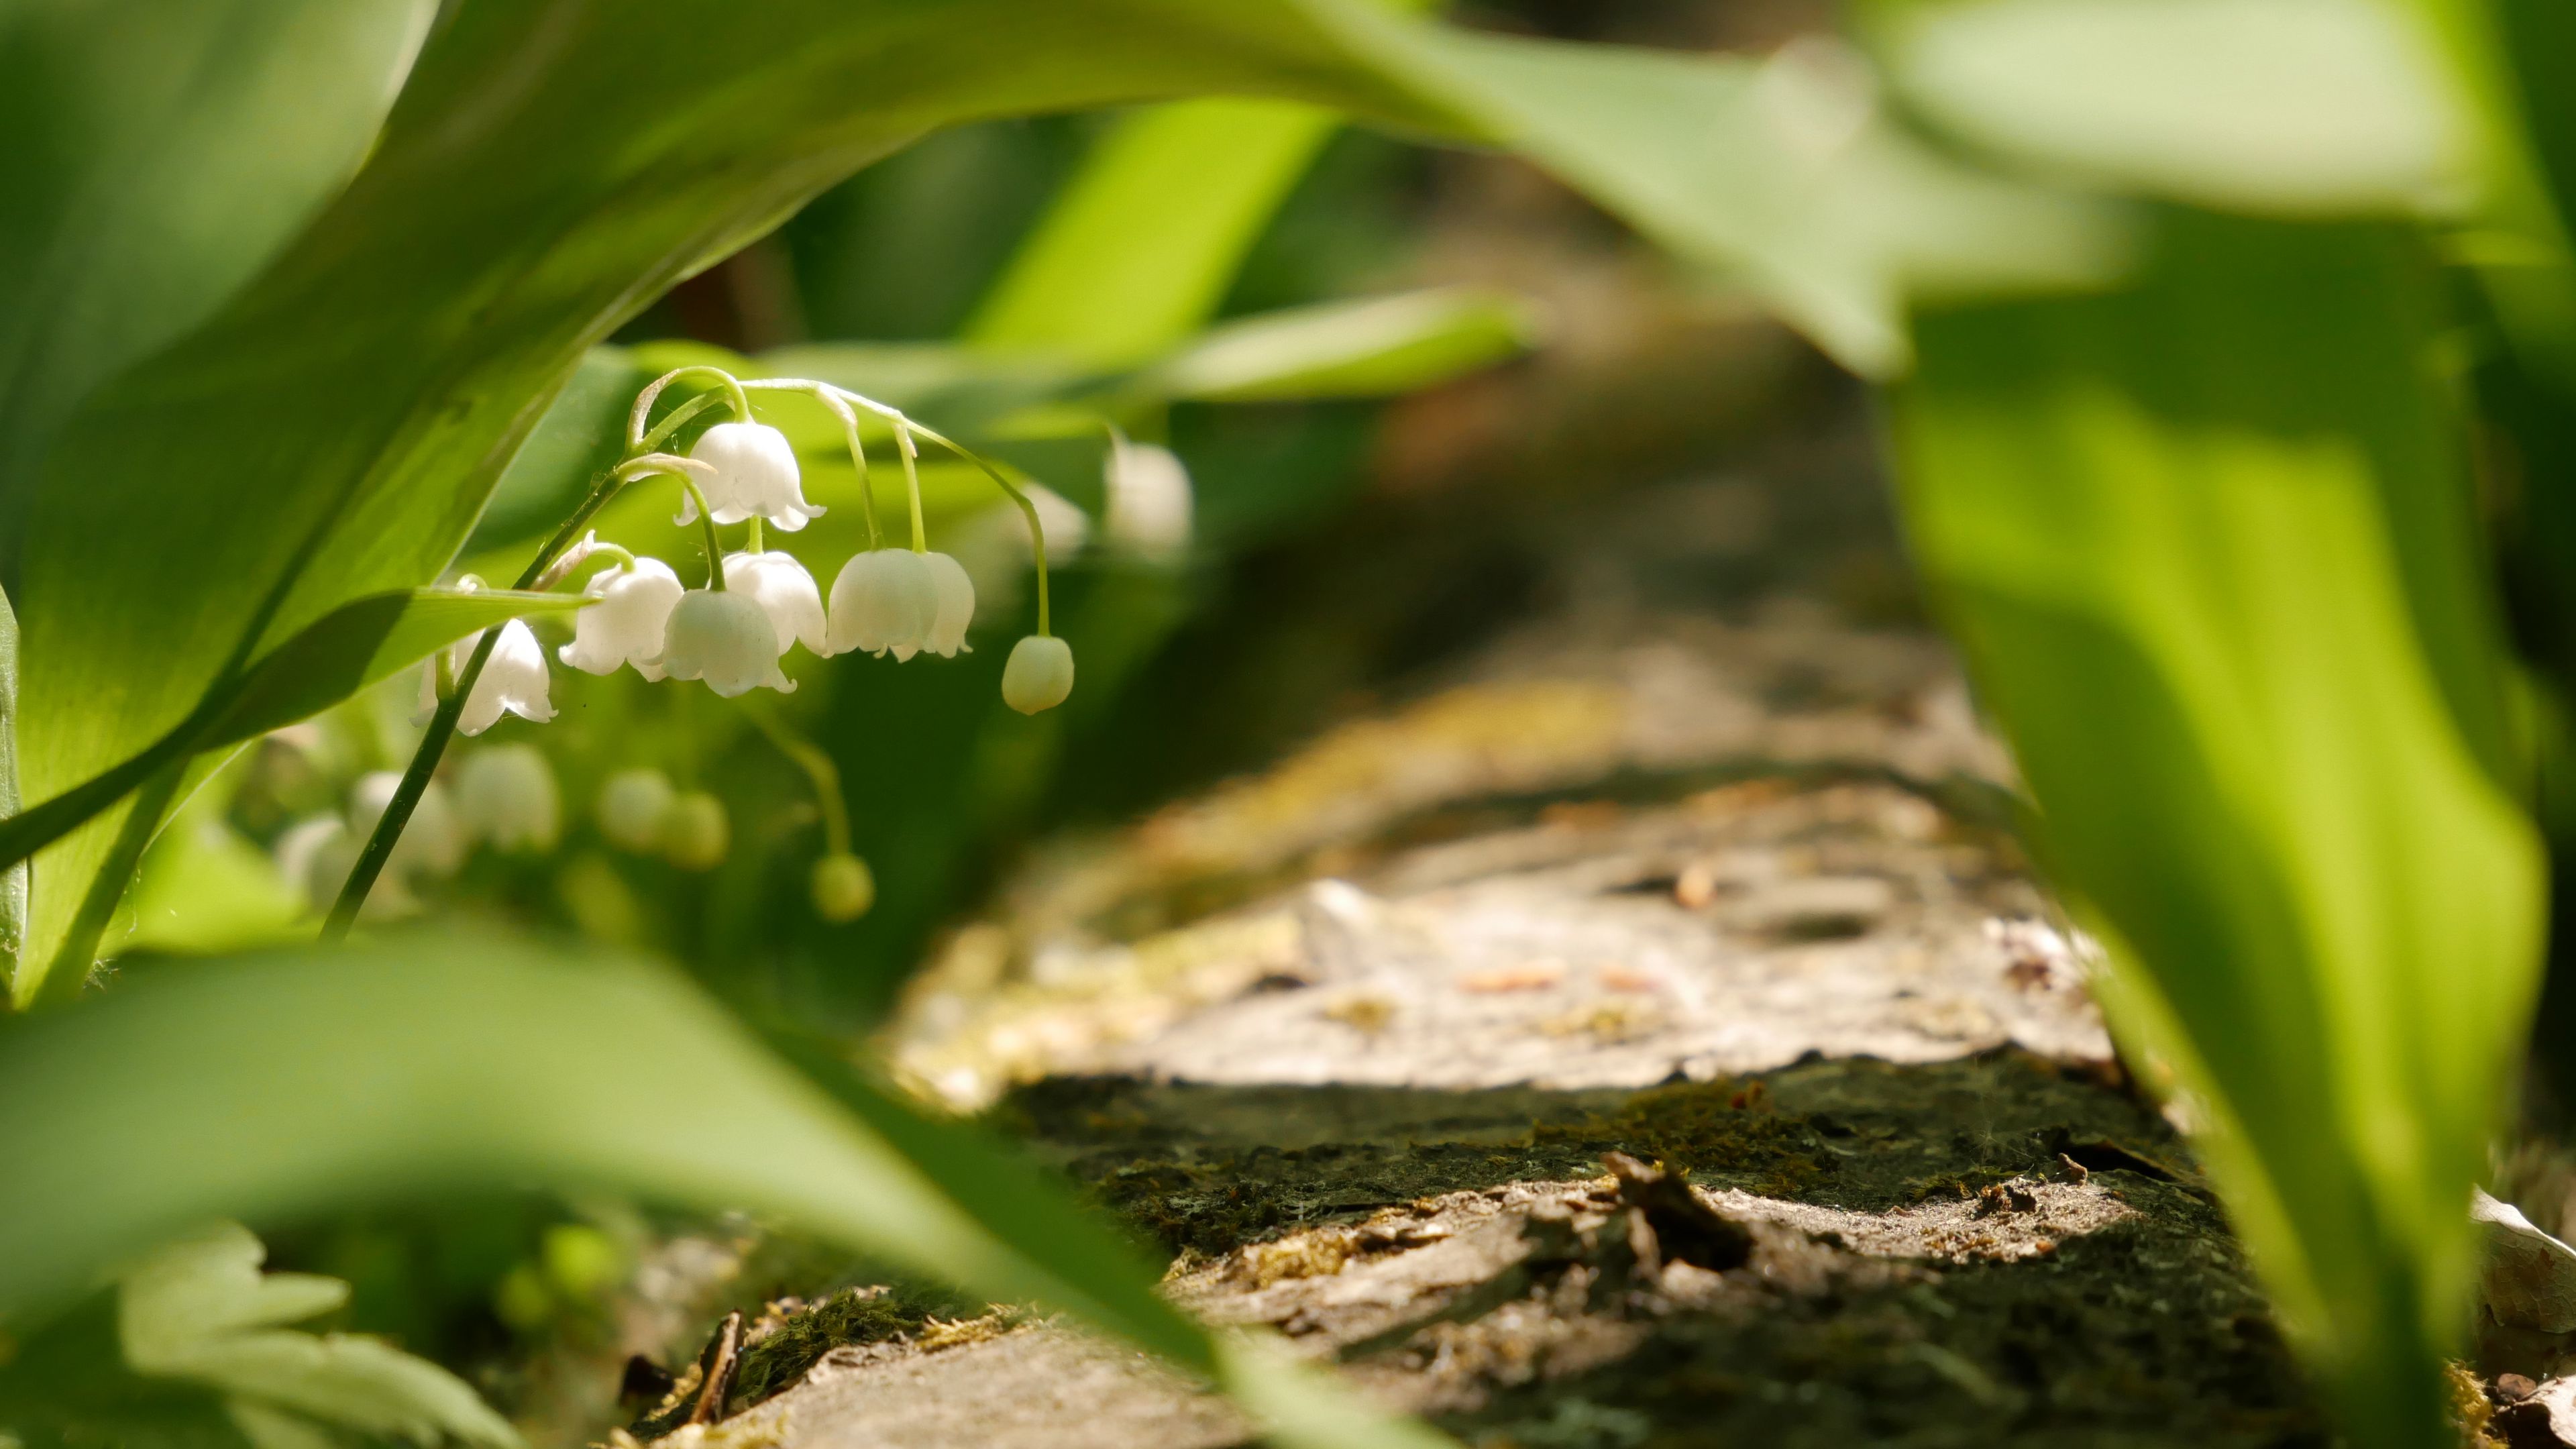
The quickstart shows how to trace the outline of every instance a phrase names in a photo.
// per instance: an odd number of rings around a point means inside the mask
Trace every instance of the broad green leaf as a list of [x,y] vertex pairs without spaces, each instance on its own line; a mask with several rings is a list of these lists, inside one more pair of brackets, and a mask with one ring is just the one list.
[[488,505],[475,525],[467,553],[551,532],[574,508],[596,476],[620,460],[628,408],[650,375],[638,376],[641,365],[625,347],[603,346],[586,351],[566,386],[555,395],[531,433],[496,480]]
[[1126,387],[1127,394],[1205,401],[1250,401],[1391,396],[1432,385],[1516,355],[1528,347],[1538,330],[1529,305],[1507,295],[1460,288],[1329,303],[1252,317],[1218,327],[1147,370]]
[[88,390],[193,327],[256,272],[358,167],[436,10],[435,0],[156,0],[102,5],[75,0],[21,0],[0,15],[0,188],[0,410],[0,576],[12,577],[38,462],[56,429]]
[[1504,143],[1516,148],[1674,252],[1741,285],[1855,371],[1879,376],[1903,369],[1908,348],[1899,319],[1907,298],[2063,290],[2100,284],[2129,264],[2129,236],[2117,212],[1972,173],[1919,144],[1880,113],[1866,62],[1834,42],[1809,38],[1762,62],[1599,46],[1569,47],[1413,25],[1378,15],[1354,14],[1380,53]]
[[[88,404],[55,449],[27,538],[21,788],[47,803],[163,738],[241,666],[351,599],[432,579],[465,538],[502,469],[589,347],[668,285],[757,236],[813,193],[928,127],[951,121],[1210,92],[1268,93],[1423,132],[1517,143],[1695,259],[1732,266],[1787,314],[1861,365],[1888,365],[1902,352],[1893,320],[1908,282],[2060,283],[2094,276],[2108,257],[2095,213],[1968,176],[1878,126],[1819,150],[1814,85],[1726,62],[1459,36],[1349,0],[1254,0],[1226,7],[1162,0],[957,0],[906,7],[781,0],[710,25],[690,9],[605,10],[564,0],[466,0],[449,8],[358,178],[255,283],[201,329]],[[17,997],[34,995],[99,875],[121,883],[144,837],[106,808],[38,860]]]
[[1902,500],[1917,556],[2023,771],[2043,860],[2112,949],[2104,1001],[2129,1044],[2179,1070],[2233,1218],[2356,1445],[2427,1445],[2445,1434],[2440,1363],[2464,1325],[2471,1242],[2465,1208],[2519,1055],[2540,950],[2541,864],[2503,724],[2500,649],[2468,496],[2461,418],[2428,367],[2440,299],[2434,272],[2397,231],[2176,218],[2151,280],[2120,295],[1936,314],[1919,323],[1920,369],[1895,395]]
[[22,862],[174,760],[242,741],[305,719],[462,638],[511,618],[573,612],[589,601],[574,594],[425,588],[368,595],[338,608],[209,693],[200,709],[136,754],[38,806],[0,819],[0,862]]
[[2065,170],[2083,179],[2234,209],[2292,215],[2456,212],[2477,199],[2483,172],[2474,117],[2431,36],[2405,8],[2381,0],[1976,0],[1968,4],[1918,6],[1908,11],[1891,62],[1905,93],[1939,123],[1982,146]]
[[1318,108],[1274,102],[1215,100],[1160,107],[1129,117],[1103,139],[979,306],[963,338],[983,346],[1056,353],[1092,364],[1142,363],[1198,328],[1216,309],[1247,251],[1340,122]]
[[119,1276],[119,1335],[126,1364],[141,1375],[197,1382],[220,1393],[248,1438],[267,1449],[317,1439],[316,1428],[345,1430],[426,1445],[451,1440],[491,1446],[516,1446],[519,1436],[464,1383],[437,1366],[365,1336],[305,1334],[284,1327],[338,1308],[348,1298],[348,1284],[317,1275],[259,1272],[266,1249],[238,1223],[217,1222],[155,1249]]
[[[819,1087],[672,972],[634,962],[556,957],[498,938],[397,938],[360,952],[313,952],[134,973],[114,994],[0,1026],[0,1239],[0,1320],[19,1324],[123,1262],[214,1217],[272,1218],[483,1186],[539,1184],[632,1192],[674,1204],[767,1213],[998,1300],[1039,1302],[1067,1311],[1229,1386],[1278,1393],[1276,1373],[1227,1351],[1155,1294],[1153,1274],[1118,1237],[1031,1168],[964,1125],[928,1120],[834,1065]],[[1427,1431],[1372,1421],[1366,1434],[1339,1440],[1283,1435],[1283,1443],[1426,1446],[1446,1442]]]

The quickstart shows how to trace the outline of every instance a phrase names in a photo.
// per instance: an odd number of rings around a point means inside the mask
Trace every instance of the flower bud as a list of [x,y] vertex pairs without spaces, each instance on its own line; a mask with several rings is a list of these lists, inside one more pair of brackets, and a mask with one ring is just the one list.
[[875,886],[871,872],[865,861],[854,855],[842,853],[825,856],[816,862],[810,878],[811,898],[817,914],[826,921],[840,923],[856,920],[871,908],[875,895]]
[[728,592],[743,593],[756,601],[769,618],[776,632],[778,653],[782,655],[794,644],[801,641],[809,651],[819,656],[829,655],[824,604],[816,584],[802,563],[788,553],[773,550],[757,554],[738,551],[724,556],[724,569]]
[[834,652],[857,650],[878,654],[891,650],[902,660],[926,644],[940,613],[940,585],[926,557],[907,550],[890,548],[862,552],[852,557],[839,573],[832,588],[828,634]]
[[975,614],[976,602],[974,584],[960,561],[946,553],[932,552],[923,556],[931,572],[936,606],[922,649],[947,659],[962,651],[971,652],[964,639]]
[[1062,639],[1050,636],[1027,636],[1020,640],[1007,661],[1001,689],[1005,703],[1019,712],[1030,716],[1060,704],[1068,697],[1074,684],[1075,664],[1069,647]]
[[574,614],[575,641],[559,649],[558,656],[566,665],[594,674],[608,675],[624,664],[633,663],[649,680],[663,677],[651,661],[661,654],[668,622],[685,589],[672,569],[661,560],[638,557],[631,569],[607,568],[593,574],[583,589],[585,596],[599,600]]
[[1192,535],[1194,506],[1191,480],[1181,460],[1167,448],[1115,439],[1106,480],[1105,535],[1114,543],[1148,559],[1169,560],[1187,551]]
[[[802,529],[810,518],[822,516],[826,509],[805,503],[794,448],[782,432],[763,424],[736,421],[711,426],[692,447],[690,457],[711,466],[715,473],[701,485],[713,518],[719,524],[739,523],[757,514],[788,533]],[[695,501],[685,497],[677,523],[684,525],[696,521]]]
[[[462,864],[471,843],[461,827],[447,791],[435,779],[427,783],[386,862],[389,873],[442,877],[453,874]],[[363,776],[352,786],[347,817],[352,833],[361,843],[374,830],[398,789],[403,775],[393,771],[376,771]]]
[[459,821],[469,838],[480,839],[499,850],[551,851],[561,835],[561,806],[555,776],[544,754],[530,743],[514,743],[477,750],[462,763],[457,780],[456,805]]
[[[460,714],[457,727],[465,736],[478,736],[508,712],[541,724],[552,719],[555,712],[550,700],[550,679],[542,647],[524,621],[513,619],[501,624],[499,637]],[[424,665],[413,724],[426,724],[438,706],[435,659]],[[448,673],[460,676],[483,635],[478,632],[448,649]]]
[[672,614],[661,655],[655,662],[671,679],[703,679],[719,696],[732,698],[764,685],[783,693],[794,692],[795,684],[784,677],[776,662],[782,649],[770,617],[750,594],[732,591],[691,590],[684,594]]
[[630,852],[649,853],[661,845],[676,793],[669,779],[658,769],[632,768],[613,773],[603,784],[595,809],[601,833],[613,844]]
[[710,871],[723,861],[729,850],[729,822],[723,803],[709,792],[693,791],[675,796],[664,820],[662,845],[665,858],[678,869],[696,872]]

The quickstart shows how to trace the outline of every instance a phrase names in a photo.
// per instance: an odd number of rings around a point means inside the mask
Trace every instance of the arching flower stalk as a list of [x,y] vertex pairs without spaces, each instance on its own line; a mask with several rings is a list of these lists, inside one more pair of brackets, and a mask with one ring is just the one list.
[[[1037,632],[1014,646],[1001,688],[1010,707],[1031,714],[1063,702],[1073,685],[1072,651],[1052,634],[1044,525],[1031,498],[989,460],[895,409],[833,385],[805,379],[740,380],[715,367],[691,366],[669,372],[641,389],[628,416],[624,453],[531,560],[515,588],[554,587],[595,554],[617,561],[590,574],[563,664],[600,675],[631,665],[649,679],[701,680],[728,698],[762,687],[793,692],[778,662],[798,642],[820,657],[855,649],[904,659],[964,653],[976,606],[974,584],[957,558],[929,550],[918,466],[919,444],[935,443],[981,470],[1020,508],[1029,525],[1037,591]],[[344,934],[383,867],[454,731],[480,732],[505,712],[549,719],[544,656],[524,622],[513,620],[438,655],[424,679],[427,732],[350,871],[325,927],[325,939]],[[859,481],[869,543],[840,569],[826,602],[802,561],[763,544],[764,524],[795,533],[826,510],[806,502],[792,442],[753,415],[748,394],[753,389],[796,391],[815,399],[840,421]],[[582,530],[625,486],[656,476],[676,479],[683,494],[675,523],[699,525],[708,569],[705,587],[687,590],[669,564],[633,555]],[[846,813],[830,760],[763,719],[763,725],[816,781],[829,848],[810,885],[817,910],[831,920],[854,919],[874,896],[866,867],[849,849]],[[909,548],[890,548],[880,528],[857,416],[865,410],[889,425],[904,472],[911,533]],[[663,450],[687,423],[718,406],[731,416],[701,430],[685,456]],[[653,422],[653,406],[667,389],[686,380],[709,385]],[[717,529],[747,523],[746,547],[727,553]],[[721,844],[673,855],[711,864],[723,854]],[[710,796],[681,802],[702,815],[721,806]]]

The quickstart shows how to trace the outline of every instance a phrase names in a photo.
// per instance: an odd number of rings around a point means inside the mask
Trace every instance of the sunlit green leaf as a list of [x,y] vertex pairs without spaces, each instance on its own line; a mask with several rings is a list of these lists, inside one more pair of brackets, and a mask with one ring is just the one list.
[[[0,591],[0,821],[15,815],[20,808],[15,731],[17,712],[17,622],[5,589]],[[26,919],[28,870],[23,862],[0,868],[0,969],[13,969]]]
[[1147,360],[1197,328],[1212,315],[1253,242],[1339,123],[1339,117],[1313,107],[1270,102],[1218,100],[1161,107],[1128,118],[1104,138],[980,305],[963,336],[968,342],[997,348],[1049,352],[1095,364],[1133,364]]
[[2096,180],[2220,206],[2275,213],[2373,213],[2457,210],[2474,200],[2481,175],[2474,120],[2430,37],[2403,7],[2378,0],[1979,0],[1910,9],[1892,63],[1908,95],[1938,121],[1977,143]]
[[[214,1217],[267,1219],[497,1184],[623,1190],[677,1204],[767,1213],[1001,1301],[1034,1301],[1072,1311],[1182,1365],[1258,1393],[1285,1392],[1257,1358],[1223,1351],[1153,1291],[1154,1274],[1118,1237],[1030,1168],[965,1126],[931,1121],[835,1066],[815,1065],[829,1091],[770,1051],[677,975],[635,963],[550,956],[503,940],[408,937],[354,953],[311,953],[136,973],[112,995],[0,1026],[0,1237],[0,1318],[15,1324],[79,1291],[111,1267]],[[1445,1442],[1424,1430],[1373,1422],[1368,1433],[1335,1441],[1284,1433],[1282,1443],[1420,1445]]]
[[160,0],[104,5],[65,0],[28,0],[0,13],[0,192],[0,409],[0,576],[12,573],[37,464],[56,428],[90,388],[199,323],[259,268],[357,168],[437,8],[433,0]]
[[2440,1363],[2463,1325],[2471,1239],[2464,1209],[2512,1075],[2539,957],[2541,866],[2503,722],[2500,647],[2469,505],[2460,419],[2428,370],[2437,281],[2406,238],[2393,232],[2177,218],[2151,283],[2116,296],[1936,314],[1920,324],[1920,371],[1897,392],[1896,436],[1915,550],[2025,775],[2046,866],[2103,933],[2117,966],[2099,990],[2131,1046],[2181,1072],[2232,1216],[2357,1445],[2427,1445],[2445,1433]]
[[1537,328],[1529,306],[1507,295],[1464,289],[1443,289],[1320,305],[1254,317],[1221,326],[1152,368],[1130,385],[1131,393],[1210,401],[1391,396],[1425,387],[1519,354],[1532,340]]

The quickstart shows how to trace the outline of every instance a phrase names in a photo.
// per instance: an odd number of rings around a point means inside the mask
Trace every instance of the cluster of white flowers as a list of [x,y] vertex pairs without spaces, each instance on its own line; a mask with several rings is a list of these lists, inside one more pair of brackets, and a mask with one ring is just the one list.
[[[531,744],[519,743],[482,748],[467,756],[454,772],[453,789],[434,778],[426,783],[386,864],[386,873],[368,899],[367,916],[392,920],[420,910],[415,890],[421,882],[454,876],[478,844],[503,853],[545,853],[561,838],[561,805],[555,775],[544,754]],[[275,860],[286,880],[303,892],[316,913],[328,911],[364,842],[395,795],[402,775],[390,770],[366,773],[351,786],[344,812],[306,818],[279,836]]]

